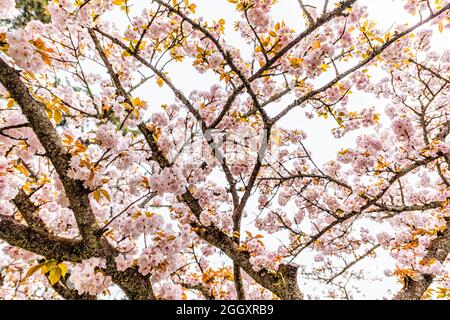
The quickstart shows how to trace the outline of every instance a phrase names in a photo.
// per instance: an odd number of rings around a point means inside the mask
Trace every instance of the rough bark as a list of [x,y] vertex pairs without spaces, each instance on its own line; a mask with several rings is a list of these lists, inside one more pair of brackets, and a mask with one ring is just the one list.
[[38,214],[38,207],[30,199],[22,189],[20,189],[18,194],[12,201],[15,205],[28,225],[29,226],[35,229],[43,232],[50,233],[47,227]]
[[[394,300],[419,300],[431,284],[433,281],[433,276],[424,273],[418,281],[412,280],[408,281],[408,285],[403,288],[400,292],[395,295]],[[438,234],[438,238],[433,241],[430,246],[427,254],[424,258],[424,260],[436,259],[438,261],[442,263],[447,257],[450,251],[450,218],[447,218],[446,230],[442,234]]]
[[[129,299],[155,299],[149,279],[143,276],[136,270],[131,268],[122,272],[118,272],[114,259],[119,253],[103,236],[97,224],[89,199],[89,191],[83,185],[81,181],[71,179],[67,176],[70,160],[70,155],[65,149],[53,125],[45,113],[43,104],[33,98],[24,82],[20,79],[20,73],[0,58],[0,82],[10,94],[13,99],[17,102],[30,125],[45,150],[45,156],[49,158],[58,174],[70,203],[69,207],[73,211],[82,240],[78,241],[57,237],[45,232],[17,223],[12,217],[0,217],[0,239],[4,240],[10,244],[30,251],[45,257],[62,261],[80,262],[85,259],[95,256],[106,259],[106,273],[111,276],[113,281],[122,288]],[[20,192],[17,199],[18,206],[24,210],[24,217],[27,222],[36,223],[36,217],[27,213],[27,209],[36,209],[31,201],[22,202],[24,195]],[[40,230],[44,226],[40,225]]]
[[55,236],[15,222],[11,217],[2,216],[0,219],[0,238],[13,246],[16,246],[35,253],[42,256],[47,257],[61,261],[65,261],[78,262],[89,257],[86,252],[82,243],[81,242]]
[[33,98],[25,84],[21,81],[19,72],[9,65],[2,59],[0,59],[0,81],[11,96],[19,105],[22,111],[41,144],[44,148],[47,156],[50,160],[55,168],[64,187],[66,195],[69,200],[71,209],[74,213],[80,233],[87,245],[94,247],[96,242],[95,232],[96,228],[96,224],[95,217],[91,208],[87,191],[83,186],[81,181],[71,179],[66,175],[69,168],[70,156],[65,149],[53,125],[45,113],[43,104]]

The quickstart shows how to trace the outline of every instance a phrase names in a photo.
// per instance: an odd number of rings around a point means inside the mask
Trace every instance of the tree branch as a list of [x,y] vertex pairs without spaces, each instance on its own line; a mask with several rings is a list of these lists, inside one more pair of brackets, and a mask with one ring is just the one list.
[[9,92],[11,96],[19,105],[30,125],[46,152],[57,172],[64,187],[66,195],[70,203],[70,207],[74,213],[80,233],[83,238],[89,246],[95,246],[96,238],[95,234],[96,224],[95,217],[90,204],[87,190],[83,187],[82,182],[77,180],[73,180],[67,176],[67,172],[70,166],[70,156],[65,149],[53,125],[46,115],[43,104],[32,97],[27,88],[20,78],[19,72],[9,65],[2,59],[0,59],[0,81]]
[[[436,259],[438,262],[442,263],[447,257],[450,251],[450,218],[446,218],[446,230],[434,240],[431,243],[427,253],[424,258],[424,260]],[[412,280],[408,282],[408,285],[395,295],[394,300],[419,300],[422,296],[425,291],[426,291],[433,281],[433,276],[429,274],[422,274],[421,278],[417,281]]]
[[16,246],[35,253],[44,257],[61,261],[81,262],[82,260],[90,257],[83,244],[81,241],[72,240],[55,236],[18,223],[13,218],[6,216],[0,216],[0,238],[13,246]]

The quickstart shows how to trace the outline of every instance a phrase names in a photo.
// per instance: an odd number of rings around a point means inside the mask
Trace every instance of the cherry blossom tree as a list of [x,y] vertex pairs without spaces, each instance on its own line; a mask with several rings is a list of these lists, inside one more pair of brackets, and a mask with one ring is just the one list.
[[[46,10],[47,0],[15,0],[15,7],[18,14],[14,15],[13,18],[8,18],[4,19],[0,18],[0,24],[7,24],[13,27],[24,27],[29,21],[34,20],[39,20],[46,23],[50,21],[50,16]],[[10,8],[13,7],[13,2],[9,3]],[[7,4],[9,2],[5,0]]]
[[[236,15],[215,21],[196,13],[201,1],[181,0],[49,0],[47,8],[51,22],[31,21],[21,28],[0,29],[0,291],[1,299],[30,298],[96,299],[123,295],[130,299],[292,299],[316,298],[305,294],[304,279],[314,280],[327,290],[329,298],[353,298],[347,285],[351,279],[377,281],[356,266],[386,252],[395,262],[395,268],[380,267],[378,277],[395,276],[402,285],[390,296],[396,299],[450,298],[450,268],[446,261],[450,248],[450,110],[449,99],[450,51],[435,49],[431,38],[450,29],[450,2],[443,0],[402,0],[402,5],[412,20],[383,31],[360,0],[291,1],[304,27],[300,31],[271,15],[277,0],[228,0]],[[321,165],[308,146],[308,133],[302,121],[333,121],[336,143],[348,138],[353,142]],[[188,78],[212,77],[210,87],[189,92],[180,88],[176,66],[189,66]],[[14,19],[15,0],[0,0],[0,19]],[[292,130],[282,123],[296,112],[303,115]],[[226,32],[234,29],[245,47],[233,45]],[[365,105],[353,96],[375,96],[376,105]],[[149,91],[158,92],[166,103],[155,104]],[[128,21],[125,26],[111,18],[120,16]]]

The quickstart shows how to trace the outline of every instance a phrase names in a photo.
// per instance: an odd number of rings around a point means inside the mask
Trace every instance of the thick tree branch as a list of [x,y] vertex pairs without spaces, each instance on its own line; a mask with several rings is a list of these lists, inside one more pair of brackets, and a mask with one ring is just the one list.
[[2,59],[0,59],[0,81],[9,92],[11,96],[19,105],[28,122],[44,148],[48,156],[56,170],[64,187],[66,195],[70,203],[70,207],[74,213],[77,224],[81,235],[88,245],[95,246],[96,238],[95,234],[96,224],[95,217],[91,208],[87,191],[83,186],[81,181],[71,179],[66,175],[69,168],[70,156],[65,149],[53,125],[45,113],[43,104],[33,98],[25,85],[20,78],[19,72],[9,65]]
[[84,259],[91,257],[86,251],[82,242],[59,237],[46,233],[18,223],[11,217],[4,216],[0,216],[0,238],[13,246],[16,246],[35,253],[49,259],[54,259],[60,261],[80,262]]
[[181,286],[185,288],[190,290],[194,290],[198,291],[203,295],[206,300],[215,300],[215,298],[212,292],[212,290],[201,284],[196,284],[192,285],[190,284],[182,283]]
[[64,280],[60,280],[62,281],[56,283],[52,285],[52,287],[55,291],[57,293],[64,299],[67,300],[97,300],[96,296],[94,296],[87,294],[78,294],[78,292],[74,289],[72,289],[68,288]]
[[[203,120],[202,119],[198,119],[201,123],[204,136],[212,150],[214,154],[218,159],[226,176],[232,195],[233,203],[236,209],[239,210],[238,204],[238,196],[235,181],[225,160],[220,156],[220,152],[216,146],[214,141]],[[95,47],[101,58],[116,88],[118,94],[124,97],[126,102],[132,106],[132,103],[129,95],[125,90],[117,74],[115,73],[112,65],[105,54],[93,29],[89,29],[89,33],[94,43]],[[236,289],[238,298],[241,300],[245,300],[245,293],[243,288],[242,279],[239,266],[235,264],[233,266]],[[153,154],[155,159],[163,168],[171,166],[171,165],[164,155],[159,152]],[[159,150],[159,147],[157,143],[154,139],[147,139],[148,144],[150,145],[152,150]],[[144,135],[150,135],[153,137],[152,133],[145,132],[149,130],[143,123],[139,128]],[[182,102],[186,105],[188,110],[194,109],[187,98],[183,96]],[[238,220],[239,223],[235,223],[235,230],[240,231],[240,214]],[[259,172],[260,162],[258,159],[258,170]],[[243,203],[245,204],[248,194]],[[174,90],[175,95],[178,91]],[[166,83],[170,86],[171,86],[171,83]],[[250,187],[250,191],[253,185],[253,183]],[[239,241],[238,237],[236,240]]]
[[[14,203],[25,220],[30,227],[42,232],[49,234],[50,232],[44,222],[39,216],[38,213],[39,207],[34,204],[31,200],[29,196],[20,188],[18,195],[11,201]],[[80,295],[75,289],[71,289],[67,287],[65,281],[63,277],[61,277],[60,281],[52,285],[52,288],[63,298],[67,300],[93,300],[97,297],[86,294]]]
[[47,227],[43,221],[38,214],[38,207],[33,203],[28,195],[21,189],[20,189],[17,195],[12,201],[16,206],[19,211],[29,226],[35,229],[43,232],[50,233]]
[[32,97],[27,88],[20,78],[19,72],[0,59],[0,81],[9,92],[12,98],[18,103],[36,135],[46,151],[46,155],[50,158],[61,180],[70,203],[70,207],[74,213],[83,241],[74,243],[68,240],[63,241],[57,237],[42,233],[3,218],[0,228],[0,237],[11,244],[47,257],[51,257],[60,261],[72,261],[79,262],[84,259],[94,256],[104,257],[107,262],[106,271],[112,278],[124,291],[130,299],[155,299],[148,278],[143,276],[136,270],[130,268],[122,272],[117,271],[114,258],[120,253],[105,240],[101,238],[88,195],[88,191],[83,187],[82,182],[73,180],[66,175],[69,167],[70,156],[65,150],[55,129],[45,113],[43,105]]
[[[431,243],[427,253],[424,258],[425,262],[434,259],[441,263],[446,259],[450,251],[450,218],[446,218],[446,229],[442,234],[438,234],[438,237]],[[408,281],[408,285],[395,295],[394,300],[419,300],[431,284],[433,281],[433,276],[429,274],[422,274],[420,279],[417,281],[412,280]]]

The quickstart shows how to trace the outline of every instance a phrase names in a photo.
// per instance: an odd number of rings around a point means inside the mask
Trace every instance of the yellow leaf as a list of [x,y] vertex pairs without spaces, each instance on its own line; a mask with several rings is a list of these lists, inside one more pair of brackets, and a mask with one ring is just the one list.
[[54,119],[58,125],[61,123],[62,119],[62,114],[59,110],[55,109],[54,112]]
[[23,164],[22,163],[18,163],[16,167],[18,170],[26,176],[28,177],[30,174]]
[[49,279],[52,286],[55,284],[60,280],[61,276],[61,269],[58,267],[52,269],[49,274]]
[[132,107],[129,103],[125,102],[121,104],[125,109],[125,110],[129,110],[133,108]]
[[134,220],[135,220],[141,216],[142,216],[142,214],[139,210],[138,212],[136,212],[130,217]]
[[142,100],[138,97],[132,100],[133,106],[138,107],[143,107],[145,105],[145,101]]
[[66,274],[68,270],[68,269],[67,265],[63,263],[59,263],[58,266],[61,271],[62,278],[63,276],[64,278]]
[[50,260],[45,262],[41,269],[41,273],[44,274],[48,273],[50,271],[55,267],[57,263],[56,260]]
[[162,78],[158,77],[156,83],[157,81],[157,85],[160,87],[162,87],[164,84],[164,80]]
[[45,105],[45,110],[49,119],[51,119],[53,116],[53,110],[51,109],[46,106]]
[[80,153],[84,152],[88,149],[87,148],[83,143],[78,140],[75,145],[76,147],[77,152]]
[[188,10],[192,13],[194,14],[197,6],[195,4],[191,4],[188,6]]
[[50,57],[48,54],[41,51],[41,53],[40,51],[41,57],[45,64],[48,64],[46,65],[50,66],[52,65]]
[[69,110],[65,105],[61,104],[59,105],[59,109],[65,113],[65,114],[69,114]]
[[312,48],[315,49],[319,49],[321,46],[321,44],[319,40],[315,40],[312,44]]
[[100,192],[97,190],[96,189],[93,193],[93,195],[94,199],[98,202],[100,200],[101,196]]
[[35,40],[33,40],[31,41],[36,48],[40,50],[44,50],[45,51],[47,49],[44,41],[40,38],[39,38]]
[[380,119],[380,114],[375,113],[373,116],[373,119],[375,123],[378,123]]
[[37,265],[31,267],[27,272],[25,276],[22,280],[22,285],[25,281],[25,280],[31,276],[41,268],[47,262],[44,262]]
[[14,99],[9,99],[7,104],[7,108],[9,109],[12,108],[15,102]]
[[99,190],[104,197],[110,202],[111,202],[111,199],[109,194],[106,190],[102,189]]
[[64,137],[66,137],[61,141],[65,144],[70,145],[74,142],[74,137],[67,133],[64,133]]
[[22,188],[25,192],[29,194],[31,193],[31,189],[29,183],[27,182],[26,181]]
[[444,20],[440,20],[439,23],[438,27],[440,32],[442,33],[444,28],[443,21]]

